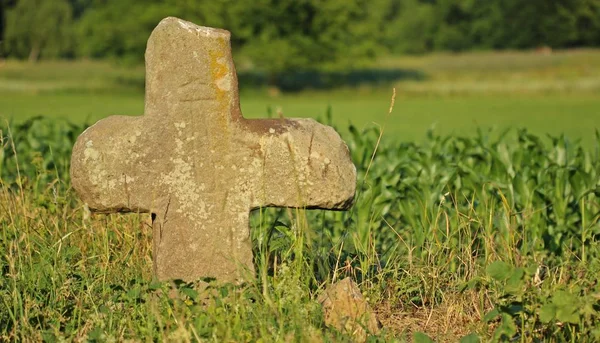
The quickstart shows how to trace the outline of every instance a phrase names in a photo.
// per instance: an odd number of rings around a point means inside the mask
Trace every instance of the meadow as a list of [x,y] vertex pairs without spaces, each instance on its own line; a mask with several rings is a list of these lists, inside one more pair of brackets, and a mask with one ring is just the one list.
[[[87,123],[110,113],[139,114],[142,108],[143,69],[93,62],[28,64],[6,61],[0,70],[0,111],[13,122],[0,124],[0,340],[68,341],[349,341],[352,334],[325,327],[317,296],[331,283],[349,275],[357,282],[382,323],[382,331],[368,341],[463,342],[496,341],[541,342],[593,342],[600,339],[600,285],[596,282],[600,267],[600,118],[599,81],[600,51],[586,50],[541,55],[533,53],[480,53],[382,59],[379,68],[419,70],[416,77],[379,85],[369,84],[330,90],[304,90],[297,93],[278,95],[268,89],[241,89],[244,112],[275,116],[311,115],[338,127],[348,144],[359,174],[355,206],[347,212],[261,208],[253,213],[251,222],[257,280],[239,286],[213,284],[204,292],[191,283],[152,281],[151,232],[148,214],[91,215],[70,187],[68,174],[71,145]],[[392,85],[398,93],[392,113],[388,113]]]
[[[346,130],[350,122],[361,130],[375,124],[386,126],[386,137],[407,141],[422,140],[426,131],[431,128],[442,134],[473,135],[476,129],[522,127],[540,135],[565,133],[572,140],[580,139],[589,146],[593,141],[594,130],[600,120],[600,51],[583,49],[557,52],[547,55],[531,52],[479,52],[463,54],[437,54],[418,57],[389,57],[380,59],[368,70],[327,75],[330,81],[315,85],[309,78],[315,75],[291,75],[291,79],[305,87],[296,92],[282,93],[256,82],[243,61],[238,61],[241,89],[241,104],[244,115],[253,118],[273,116],[325,118],[330,112],[339,130]],[[95,61],[28,63],[5,60],[0,66],[0,117],[18,122],[37,115],[56,118],[64,118],[77,123],[90,123],[112,114],[139,115],[143,113],[144,66],[118,65]],[[392,86],[397,89],[397,100],[393,115],[386,118]]]

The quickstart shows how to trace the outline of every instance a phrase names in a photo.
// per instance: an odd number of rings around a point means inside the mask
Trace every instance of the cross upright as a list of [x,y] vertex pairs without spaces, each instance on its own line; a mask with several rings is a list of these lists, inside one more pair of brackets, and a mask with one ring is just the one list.
[[177,18],[167,17],[160,22],[149,38],[146,51],[146,90],[144,115],[136,117],[112,116],[101,120],[81,134],[73,148],[71,174],[73,187],[92,210],[103,213],[120,212],[143,212],[152,214],[154,271],[159,280],[178,279],[191,281],[200,277],[212,277],[225,282],[243,281],[243,271],[253,271],[249,224],[249,211],[265,206],[347,209],[355,194],[356,172],[346,145],[332,128],[310,119],[244,119],[240,111],[237,78],[230,49],[230,35],[229,31],[199,26]]

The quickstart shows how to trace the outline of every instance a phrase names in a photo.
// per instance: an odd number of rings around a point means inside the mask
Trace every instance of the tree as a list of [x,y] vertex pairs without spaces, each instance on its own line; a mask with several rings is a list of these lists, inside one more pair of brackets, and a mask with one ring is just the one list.
[[335,0],[326,1],[316,0],[257,0],[253,2],[237,2],[227,8],[229,21],[233,35],[239,38],[240,54],[249,58],[257,69],[265,71],[273,84],[278,76],[289,71],[340,70],[360,66],[383,50],[383,32],[384,18],[389,0],[359,0],[355,1]]
[[35,62],[41,57],[48,58],[62,57],[69,54],[71,46],[71,6],[66,0],[18,0],[13,8],[6,11],[5,41],[5,47],[9,55],[20,58],[28,57],[29,60]]
[[3,41],[5,26],[5,14],[6,10],[14,5],[15,0],[0,0],[0,57],[4,56],[5,52],[3,48]]
[[578,32],[577,39],[573,45],[594,46],[600,46],[600,0],[581,0],[580,4],[577,8],[576,12],[577,20],[577,24],[576,22]]
[[275,79],[280,75],[291,71],[340,70],[359,66],[381,52],[424,53],[435,50],[504,49],[524,49],[545,45],[555,47],[600,46],[600,0],[352,0],[257,0],[249,1],[227,0],[0,0],[0,38],[4,55],[30,59],[78,56],[97,58],[113,58],[142,63],[147,37],[157,23],[166,16],[177,16],[201,25],[224,28],[231,31],[234,56]]
[[413,54],[420,54],[433,50],[433,42],[439,23],[435,22],[434,11],[434,6],[428,3],[421,3],[417,0],[406,0],[401,2],[397,1],[397,8],[395,8],[393,17],[388,20],[387,31],[386,44],[390,51]]
[[349,2],[342,0],[259,0],[251,1],[205,0],[106,0],[97,2],[85,12],[78,26],[78,38],[81,55],[93,57],[113,56],[138,61],[142,60],[147,38],[154,26],[165,16],[177,16],[201,25],[224,28],[232,32],[232,44],[237,57],[241,55],[250,60],[255,67],[264,71],[273,79],[282,73],[290,71],[311,70],[318,68],[343,68],[356,65],[373,56],[381,47],[380,33],[383,22],[381,18],[386,12],[384,6],[391,0],[361,0]]
[[116,58],[130,62],[139,63],[143,61],[144,53],[147,40],[152,30],[165,16],[176,16],[206,26],[223,27],[223,14],[218,12],[224,5],[224,1],[190,0],[77,0],[81,3],[87,1],[88,5],[76,26],[76,35],[78,43],[78,55],[93,58]]

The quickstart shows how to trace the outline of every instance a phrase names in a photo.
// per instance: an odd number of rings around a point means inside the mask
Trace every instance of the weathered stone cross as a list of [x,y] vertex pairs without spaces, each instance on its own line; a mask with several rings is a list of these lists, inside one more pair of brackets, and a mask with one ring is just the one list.
[[149,38],[146,51],[146,83],[145,114],[138,117],[112,116],[98,122],[79,137],[73,149],[71,173],[73,187],[91,209],[100,212],[152,212],[154,270],[159,279],[182,279],[188,281],[201,277],[213,277],[226,282],[243,280],[243,270],[253,271],[251,243],[249,236],[249,211],[264,206],[345,209],[350,206],[355,192],[356,170],[350,159],[347,146],[333,129],[309,119],[274,119],[248,120],[243,118],[239,106],[237,77],[232,59],[228,31],[199,26],[170,16],[160,22]]

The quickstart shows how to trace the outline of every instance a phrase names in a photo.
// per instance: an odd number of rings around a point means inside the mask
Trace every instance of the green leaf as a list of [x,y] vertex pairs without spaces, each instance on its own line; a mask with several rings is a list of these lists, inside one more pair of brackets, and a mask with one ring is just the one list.
[[465,336],[460,339],[460,343],[479,343],[480,341],[480,339],[478,335],[474,333],[472,333]]
[[195,301],[198,297],[198,292],[192,288],[184,287],[180,289],[181,293],[187,296],[191,299]]
[[483,319],[486,323],[491,321],[497,318],[501,313],[498,308],[495,308],[486,314],[485,315]]
[[498,281],[504,281],[508,279],[511,275],[513,271],[513,267],[509,264],[505,262],[501,261],[496,261],[487,266],[486,272],[489,276]]
[[435,343],[435,341],[425,334],[420,332],[415,332],[413,335],[413,343]]
[[596,328],[592,329],[591,333],[595,340],[595,341],[599,341],[600,339],[600,328]]
[[131,289],[127,292],[127,297],[131,299],[138,299],[140,298],[141,290],[139,287],[135,287]]
[[562,322],[570,323],[575,324],[579,323],[579,321],[580,317],[578,312],[578,308],[574,306],[570,307],[567,307],[557,308],[556,315],[556,319]]
[[517,332],[517,328],[514,322],[512,317],[508,314],[502,314],[502,321],[500,325],[494,332],[494,341],[505,341],[511,339]]
[[157,290],[161,288],[163,284],[161,282],[157,281],[153,281],[148,285],[148,289],[151,290]]
[[552,302],[558,307],[569,306],[578,303],[578,298],[574,295],[568,292],[563,290],[559,290],[554,294],[552,298]]
[[522,292],[523,288],[523,277],[525,273],[523,268],[515,268],[508,279],[506,283],[505,291],[510,294],[517,294]]
[[111,312],[110,308],[107,306],[103,304],[98,307],[98,312],[103,314],[107,314]]
[[587,301],[582,304],[584,305],[580,307],[579,312],[580,314],[585,316],[588,318],[592,316],[595,316],[597,312],[594,308],[595,305],[594,302]]
[[550,303],[551,304],[546,304],[541,307],[539,314],[539,320],[543,323],[549,323],[554,320],[556,313],[556,308],[554,304]]
[[460,292],[464,292],[465,290],[469,290],[474,288],[478,286],[480,282],[480,278],[476,277],[460,285],[459,290]]
[[561,291],[556,292],[553,297],[552,301],[555,306],[556,310],[556,319],[562,322],[577,324],[580,318],[579,313],[579,301],[578,297],[566,291]]
[[88,340],[97,341],[99,341],[103,339],[104,333],[101,327],[97,326],[88,333]]

